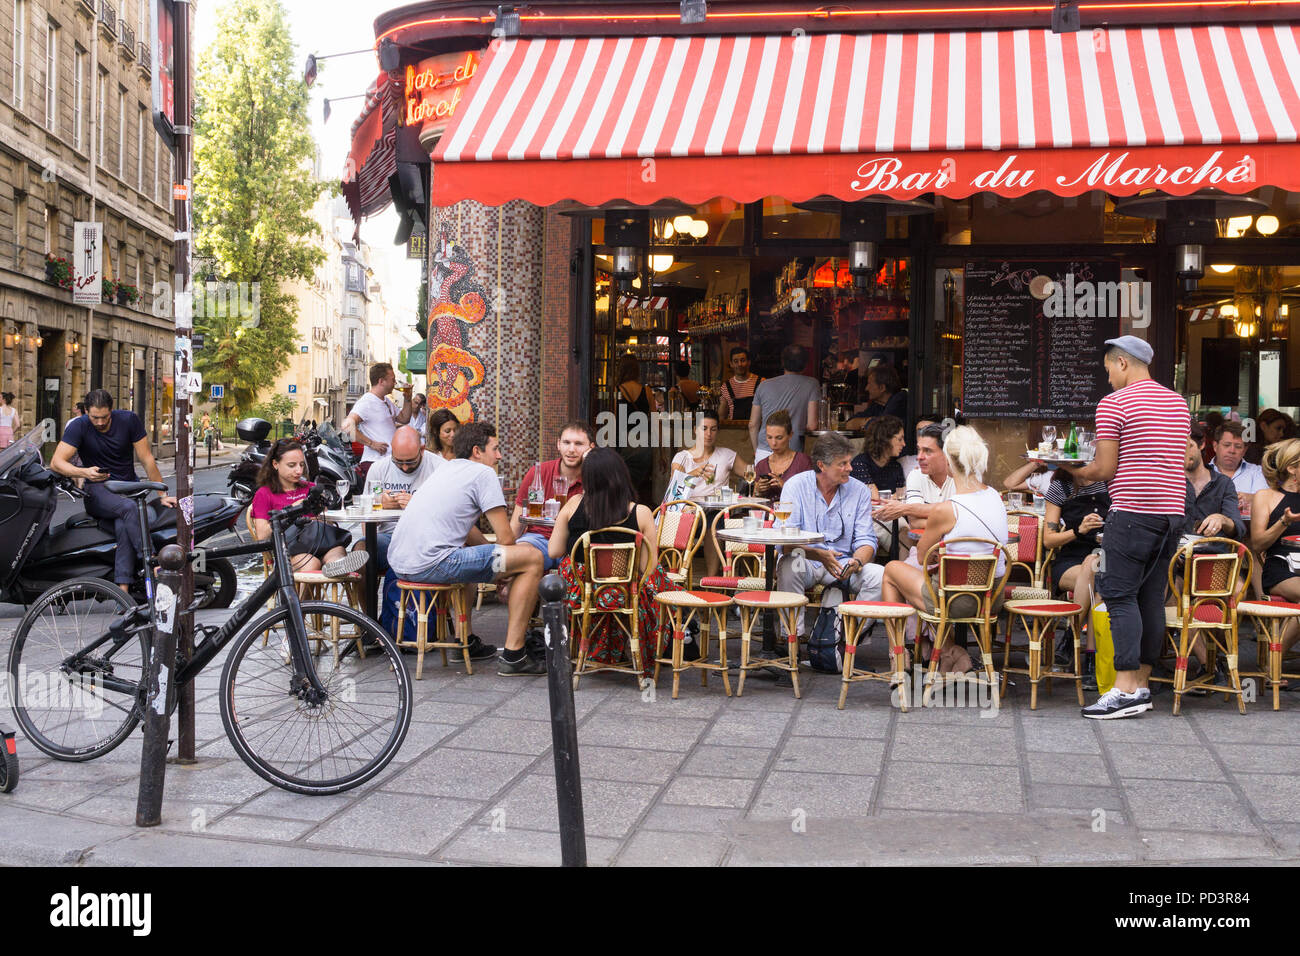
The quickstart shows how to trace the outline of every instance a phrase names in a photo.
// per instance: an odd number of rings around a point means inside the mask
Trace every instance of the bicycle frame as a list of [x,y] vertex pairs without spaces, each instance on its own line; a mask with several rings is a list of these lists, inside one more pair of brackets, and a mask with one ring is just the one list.
[[[305,622],[294,586],[290,559],[283,536],[284,512],[274,512],[269,517],[272,528],[271,540],[223,549],[208,549],[208,557],[231,557],[272,551],[274,555],[274,573],[263,581],[249,598],[233,609],[231,617],[214,632],[206,634],[190,659],[177,664],[175,679],[181,687],[193,680],[232,639],[237,636],[273,595],[288,611],[289,647],[294,666],[293,686],[302,691],[310,690],[318,703],[327,695],[311,661]],[[79,652],[76,658],[84,658],[107,641],[114,641],[113,653],[134,636],[130,630],[120,629],[116,635],[111,631]],[[104,689],[129,694],[137,690],[137,683],[102,674],[99,682]],[[150,624],[155,623],[152,600],[148,605]],[[70,657],[64,666],[74,661]]]

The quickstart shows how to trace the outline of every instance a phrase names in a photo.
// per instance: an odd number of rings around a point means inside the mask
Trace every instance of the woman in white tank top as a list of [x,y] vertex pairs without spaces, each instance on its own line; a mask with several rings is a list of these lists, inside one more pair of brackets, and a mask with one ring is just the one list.
[[[932,548],[941,541],[958,538],[981,538],[1007,544],[1008,526],[1005,506],[998,492],[981,481],[989,460],[987,445],[973,428],[962,426],[952,430],[944,441],[943,448],[954,484],[954,495],[933,507],[916,551],[922,561]],[[902,561],[892,561],[885,568],[882,599],[887,602],[906,602],[919,609],[933,610],[925,582],[928,572]],[[941,670],[963,671],[970,668],[969,656],[960,648],[948,644],[940,659]],[[989,547],[975,542],[958,542],[951,546],[950,553],[989,553]],[[1006,554],[1000,552],[997,571],[999,575],[1005,570]],[[928,654],[928,642],[918,635],[921,654]],[[994,606],[1000,606],[1003,597],[999,593]]]

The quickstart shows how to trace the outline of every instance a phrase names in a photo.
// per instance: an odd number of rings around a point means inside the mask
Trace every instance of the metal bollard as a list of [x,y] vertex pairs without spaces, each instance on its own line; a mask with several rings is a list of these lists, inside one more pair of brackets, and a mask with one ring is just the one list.
[[180,588],[180,572],[185,562],[184,553],[177,545],[167,545],[159,554],[160,567],[156,578],[153,610],[154,630],[148,670],[148,688],[143,725],[144,732],[136,820],[136,826],[149,827],[160,825],[171,710],[177,697],[174,678],[177,646],[176,626]]
[[565,586],[561,577],[553,572],[543,579],[540,586],[546,648],[547,678],[550,704],[562,861],[564,867],[586,867],[585,825],[582,800],[576,720],[564,603]]

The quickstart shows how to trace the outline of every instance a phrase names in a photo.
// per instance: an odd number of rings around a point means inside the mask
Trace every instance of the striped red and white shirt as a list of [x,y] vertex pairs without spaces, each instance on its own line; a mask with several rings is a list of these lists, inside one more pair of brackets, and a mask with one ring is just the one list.
[[1149,378],[1133,383],[1106,396],[1099,402],[1096,415],[1096,440],[1113,440],[1119,443],[1117,472],[1108,485],[1113,509],[1150,514],[1184,514],[1186,485],[1185,460],[1190,428],[1190,414],[1186,399]]

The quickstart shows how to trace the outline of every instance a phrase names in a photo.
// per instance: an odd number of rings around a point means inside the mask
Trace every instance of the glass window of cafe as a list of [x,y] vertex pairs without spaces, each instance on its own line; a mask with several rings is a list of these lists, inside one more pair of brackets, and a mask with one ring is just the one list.
[[[719,198],[672,217],[651,219],[652,244],[630,289],[619,291],[611,276],[613,250],[603,244],[603,220],[592,220],[594,263],[591,414],[615,409],[618,362],[629,353],[640,361],[642,382],[657,395],[659,407],[673,412],[689,410],[677,386],[679,361],[689,366],[688,377],[702,386],[697,407],[720,408],[725,381],[733,375],[731,352],[738,347],[747,350],[753,371],[764,378],[781,374],[781,350],[790,343],[805,346],[809,359],[804,371],[824,383],[829,413],[845,423],[867,407],[865,368],[873,363],[893,365],[905,384],[910,370],[911,275],[907,217],[889,217],[876,269],[859,281],[850,273],[847,244],[840,239],[838,203],[794,203],[776,196],[746,205]],[[724,431],[737,430],[736,441],[747,441],[747,417],[723,422]]]

